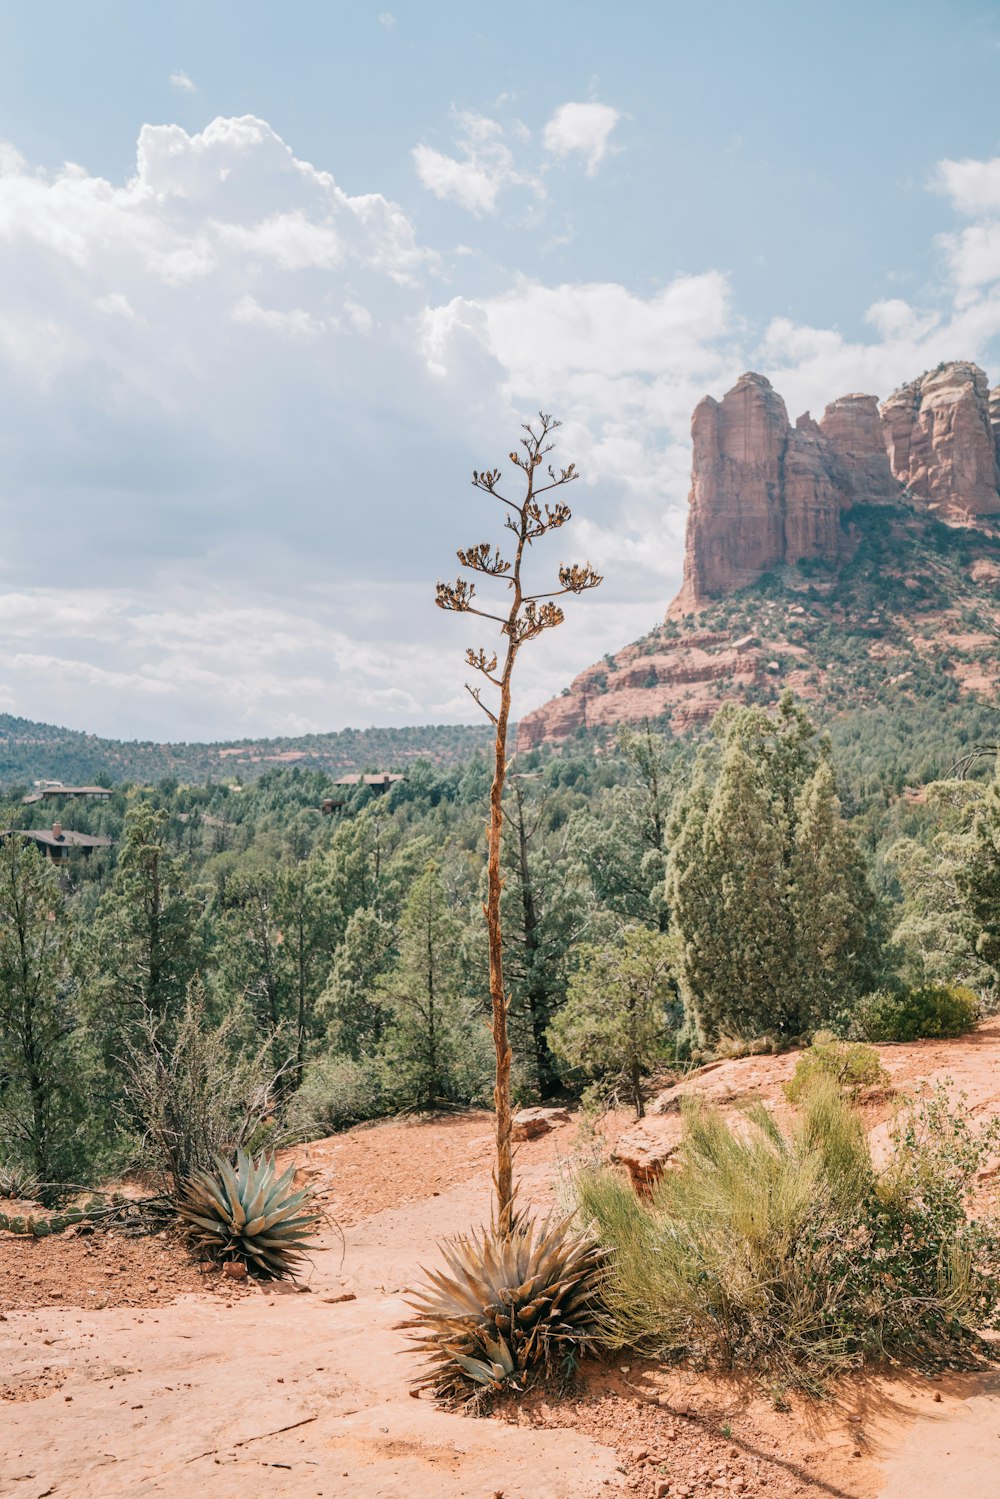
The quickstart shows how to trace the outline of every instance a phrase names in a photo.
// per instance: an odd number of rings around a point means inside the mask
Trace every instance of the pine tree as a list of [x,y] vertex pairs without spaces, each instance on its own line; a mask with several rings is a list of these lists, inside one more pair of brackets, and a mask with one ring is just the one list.
[[7,1136],[3,1154],[12,1146],[28,1162],[41,1181],[51,1180],[65,1133],[67,1106],[72,1087],[71,1039],[76,1022],[70,1002],[69,932],[57,873],[28,841],[10,834],[0,850],[0,1122],[0,1133]]
[[607,943],[582,945],[577,951],[578,965],[571,980],[567,1000],[550,1029],[552,1050],[565,1065],[599,1081],[606,1093],[621,1088],[635,1107],[637,1117],[644,1117],[643,1078],[663,1056],[676,1018],[673,1012],[675,995],[672,979],[672,944],[669,938],[640,925],[629,925]]
[[456,1096],[455,1080],[468,1017],[464,999],[461,945],[462,924],[448,905],[446,890],[437,866],[430,862],[410,890],[400,921],[398,960],[378,985],[382,1002],[391,1010],[392,1022],[386,1031],[384,1051],[391,1075],[391,1089],[400,1101],[425,1109]]
[[188,984],[200,966],[204,950],[200,925],[202,912],[191,890],[183,862],[168,851],[165,835],[168,813],[143,802],[131,807],[126,816],[123,840],[112,884],[100,899],[94,924],[83,954],[84,994],[95,1024],[109,1039],[149,1020],[159,1023],[179,1016],[185,1004]]

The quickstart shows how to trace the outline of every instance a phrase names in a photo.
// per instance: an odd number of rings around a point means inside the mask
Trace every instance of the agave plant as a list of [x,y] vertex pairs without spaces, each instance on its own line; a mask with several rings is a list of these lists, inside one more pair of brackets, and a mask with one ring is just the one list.
[[320,1215],[301,1210],[310,1197],[308,1189],[290,1190],[295,1167],[276,1177],[274,1157],[261,1154],[257,1159],[238,1149],[235,1166],[219,1155],[213,1171],[197,1170],[188,1181],[177,1203],[178,1214],[185,1221],[192,1242],[218,1260],[237,1260],[267,1279],[293,1274],[299,1260],[311,1247],[305,1239]]
[[432,1388],[440,1398],[455,1400],[490,1391],[523,1391],[533,1375],[548,1374],[557,1364],[570,1365],[595,1347],[604,1325],[600,1294],[604,1251],[574,1230],[571,1218],[539,1223],[519,1215],[506,1235],[494,1227],[444,1243],[445,1269],[425,1273],[429,1283],[408,1299],[417,1316],[402,1325],[415,1331],[414,1343],[426,1357],[426,1369],[416,1382],[416,1389]]
[[40,1188],[37,1179],[27,1168],[16,1164],[0,1165],[0,1199],[36,1201]]

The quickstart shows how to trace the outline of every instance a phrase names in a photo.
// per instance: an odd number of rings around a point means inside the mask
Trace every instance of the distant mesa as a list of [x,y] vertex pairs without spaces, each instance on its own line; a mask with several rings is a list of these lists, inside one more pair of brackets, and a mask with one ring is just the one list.
[[853,505],[911,500],[953,521],[1000,513],[1000,387],[990,395],[986,374],[973,363],[957,362],[941,366],[897,390],[880,408],[874,395],[851,394],[830,403],[818,424],[806,413],[792,427],[783,401],[764,376],[749,372],[718,402],[707,396],[695,410],[692,422],[693,460],[683,585],[669,612],[672,617],[689,613],[750,583],[777,566],[815,559],[834,564],[850,555],[857,537],[840,522]]

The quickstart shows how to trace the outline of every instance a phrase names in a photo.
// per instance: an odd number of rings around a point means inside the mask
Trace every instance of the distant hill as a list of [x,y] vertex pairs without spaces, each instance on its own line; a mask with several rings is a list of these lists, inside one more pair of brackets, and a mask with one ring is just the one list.
[[440,766],[459,763],[490,742],[491,729],[488,724],[355,729],[320,734],[199,744],[114,740],[0,713],[0,786],[31,784],[34,780],[51,779],[73,784],[137,782],[152,783],[169,776],[183,783],[236,782],[244,784],[279,766],[319,769],[334,776],[367,770],[401,771],[416,759],[425,758]]

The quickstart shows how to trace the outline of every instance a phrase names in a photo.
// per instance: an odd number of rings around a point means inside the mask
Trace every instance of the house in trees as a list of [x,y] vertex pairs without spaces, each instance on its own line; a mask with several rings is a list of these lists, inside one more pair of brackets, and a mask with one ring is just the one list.
[[88,798],[104,801],[109,800],[113,794],[110,789],[97,786],[66,786],[56,781],[35,782],[35,790],[22,798],[22,804],[29,805],[58,798]]
[[95,851],[110,847],[113,840],[103,835],[90,835],[63,828],[59,821],[54,821],[50,829],[11,829],[0,831],[0,844],[13,835],[22,837],[34,843],[43,855],[58,863],[66,863],[75,850],[87,858]]

